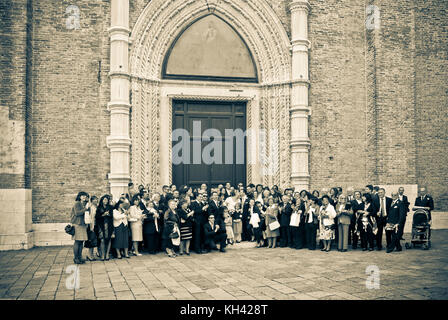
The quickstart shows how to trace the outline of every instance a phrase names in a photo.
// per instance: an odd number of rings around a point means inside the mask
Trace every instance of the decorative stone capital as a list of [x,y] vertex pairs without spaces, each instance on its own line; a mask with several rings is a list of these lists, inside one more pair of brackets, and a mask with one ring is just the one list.
[[129,152],[129,148],[131,144],[131,140],[129,137],[123,136],[108,136],[106,139],[106,144],[109,149],[113,149],[115,151]]
[[308,0],[293,0],[289,5],[289,10],[292,12],[296,11],[300,11],[300,10],[304,11],[308,14],[311,8],[310,4],[309,4]]
[[311,46],[311,42],[309,40],[305,39],[293,39],[291,42],[291,49],[293,52],[296,51],[305,51],[305,52],[309,50]]
[[108,31],[112,38],[112,35],[122,35],[130,37],[129,36],[131,31],[130,30],[130,29],[123,26],[113,26],[109,28],[108,27]]

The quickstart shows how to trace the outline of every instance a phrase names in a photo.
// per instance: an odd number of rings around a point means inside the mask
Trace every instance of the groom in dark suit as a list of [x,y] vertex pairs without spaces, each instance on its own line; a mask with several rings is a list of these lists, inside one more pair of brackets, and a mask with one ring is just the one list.
[[392,198],[393,200],[387,218],[386,234],[387,246],[387,253],[389,253],[396,249],[396,251],[403,251],[400,243],[399,228],[400,223],[402,222],[406,215],[405,206],[403,202],[399,200],[397,192],[392,192]]

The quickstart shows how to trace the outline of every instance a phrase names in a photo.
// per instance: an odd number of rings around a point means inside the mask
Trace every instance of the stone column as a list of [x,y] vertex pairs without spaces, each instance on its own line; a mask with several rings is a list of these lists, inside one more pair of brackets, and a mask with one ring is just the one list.
[[110,112],[110,136],[107,137],[107,145],[110,150],[110,172],[108,177],[110,183],[111,193],[114,199],[118,199],[120,194],[127,191],[127,186],[130,179],[130,149],[131,141],[129,136],[130,84],[128,60],[129,34],[129,0],[111,0],[111,26],[108,31],[110,35],[110,69],[111,97],[107,107]]
[[308,52],[310,45],[308,38],[308,15],[310,7],[308,0],[293,0],[289,6],[291,13],[291,33],[292,63],[291,82],[292,80],[290,113],[291,125],[291,139],[290,143],[291,161],[291,182],[292,186],[299,190],[305,189],[309,190],[310,179],[309,170],[309,155],[310,141],[308,133],[308,119],[310,111],[308,104],[308,89],[309,85],[308,64]]

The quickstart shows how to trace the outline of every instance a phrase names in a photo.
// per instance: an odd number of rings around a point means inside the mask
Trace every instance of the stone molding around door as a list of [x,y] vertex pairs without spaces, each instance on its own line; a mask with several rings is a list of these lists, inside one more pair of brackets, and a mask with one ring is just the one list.
[[[110,34],[116,34],[114,41],[122,45],[111,47],[111,70],[113,60],[127,65],[122,72],[115,71],[116,85],[111,87],[111,93],[131,90],[132,101],[120,101],[120,114],[124,115],[123,107],[131,109],[129,133],[121,132],[120,141],[113,137],[108,138],[115,146],[111,145],[111,174],[116,180],[109,178],[112,194],[116,196],[124,190],[126,174],[135,183],[149,183],[153,189],[171,182],[170,136],[172,96],[182,97],[189,96],[222,99],[238,97],[248,102],[247,128],[259,127],[267,130],[278,129],[280,138],[277,146],[265,146],[270,150],[275,150],[280,169],[272,175],[257,176],[258,170],[248,169],[247,176],[248,182],[300,187],[309,185],[308,164],[308,154],[309,142],[307,130],[308,110],[308,89],[307,58],[308,40],[299,41],[302,34],[295,32],[294,44],[289,38],[281,22],[265,0],[222,0],[215,6],[209,7],[206,1],[162,0],[153,0],[144,8],[132,30],[129,40],[123,35],[128,28],[129,0],[112,0],[112,20],[117,25],[111,25]],[[231,25],[240,35],[252,53],[257,70],[259,83],[255,84],[173,80],[162,79],[162,69],[164,58],[172,43],[179,33],[198,19],[212,12]],[[291,2],[305,4],[291,6],[292,16],[301,23],[291,23],[292,28],[306,24],[306,16],[296,13],[308,11],[308,0],[296,0]],[[299,43],[300,59],[293,60],[293,49]],[[302,77],[293,79],[292,64],[297,67]],[[127,140],[131,144],[129,156],[125,154]],[[129,43],[129,54],[122,49]],[[111,119],[111,128],[116,128],[117,124]],[[116,122],[125,120],[115,116]],[[113,147],[117,151],[114,158],[112,151]],[[298,118],[296,112],[305,113]]]

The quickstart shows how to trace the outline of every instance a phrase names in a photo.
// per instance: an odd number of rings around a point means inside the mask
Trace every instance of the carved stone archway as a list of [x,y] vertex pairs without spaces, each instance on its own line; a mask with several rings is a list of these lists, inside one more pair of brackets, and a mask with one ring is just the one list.
[[[305,150],[308,158],[308,130],[305,124],[306,133],[296,134],[297,122],[305,119],[297,113],[308,115],[307,97],[308,83],[307,53],[308,45],[307,39],[294,38],[298,33],[293,31],[304,23],[292,23],[293,32],[291,41],[276,14],[265,0],[220,0],[216,1],[178,0],[152,0],[141,13],[129,38],[128,21],[129,0],[112,0],[111,39],[111,100],[109,107],[111,114],[111,134],[108,138],[108,144],[111,151],[111,171],[109,179],[114,197],[121,192],[131,177],[134,183],[147,183],[155,187],[170,182],[170,126],[171,122],[169,106],[172,96],[210,96],[217,100],[241,97],[248,101],[248,127],[268,130],[279,130],[279,139],[274,144],[268,137],[264,142],[268,156],[276,158],[279,168],[271,174],[252,176],[253,167],[248,166],[248,181],[256,183],[305,186],[309,183],[308,162],[296,165],[292,158]],[[238,88],[243,88],[244,94],[237,93],[232,84],[212,83],[200,81],[161,80],[163,60],[171,44],[179,33],[194,21],[211,12],[225,20],[240,34],[254,57],[259,79],[259,84],[238,84]],[[307,0],[293,1],[292,17],[306,21],[306,16],[295,12],[309,12]],[[132,90],[132,110],[130,135],[126,122],[126,112],[131,104],[125,93],[128,89]],[[306,72],[299,70],[300,76],[294,77],[293,64],[297,68],[306,63]],[[306,49],[306,62],[297,55],[294,61],[294,52],[303,51],[303,45]],[[129,144],[133,145],[129,158]],[[130,45],[130,51],[125,50]]]

